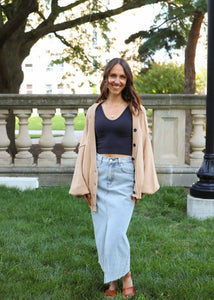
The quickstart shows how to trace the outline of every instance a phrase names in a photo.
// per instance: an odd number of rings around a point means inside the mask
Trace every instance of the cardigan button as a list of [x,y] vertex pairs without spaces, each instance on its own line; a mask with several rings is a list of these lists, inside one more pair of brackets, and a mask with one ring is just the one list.
[[136,145],[134,142],[133,146],[135,147]]
[[138,131],[136,130],[138,129],[134,128],[134,132]]

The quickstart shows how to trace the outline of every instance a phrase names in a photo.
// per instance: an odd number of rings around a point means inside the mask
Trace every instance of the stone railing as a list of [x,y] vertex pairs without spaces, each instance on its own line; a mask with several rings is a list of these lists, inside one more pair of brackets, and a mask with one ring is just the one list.
[[[2,94],[0,97],[0,176],[18,176],[21,174],[27,176],[39,175],[40,181],[40,185],[49,185],[50,182],[57,184],[67,183],[71,178],[77,155],[75,150],[78,143],[74,131],[74,119],[78,112],[78,108],[82,108],[86,111],[89,106],[94,102],[96,95],[24,95]],[[194,174],[202,162],[205,142],[204,135],[205,113],[206,97],[199,95],[142,95],[142,102],[146,109],[152,108],[152,118],[149,118],[155,161],[160,180],[165,184],[174,184],[172,176],[168,179],[163,179],[169,174],[175,173],[182,177],[185,169],[185,174]],[[40,153],[36,162],[33,156],[29,151],[32,144],[28,128],[28,119],[31,115],[33,108],[37,108],[39,116],[42,118],[42,133],[39,141]],[[55,113],[57,108],[61,108],[61,113],[65,120],[65,130],[62,144],[64,151],[58,161],[52,150],[55,144],[51,127],[51,120]],[[16,141],[16,145],[18,152],[15,157],[14,162],[8,151],[9,141],[6,130],[6,120],[11,108],[19,120],[19,133]],[[185,165],[185,113],[187,109],[191,110],[193,121],[193,130],[192,137],[190,141],[192,152],[190,156],[190,165]],[[47,174],[52,174],[52,178],[50,181]]]

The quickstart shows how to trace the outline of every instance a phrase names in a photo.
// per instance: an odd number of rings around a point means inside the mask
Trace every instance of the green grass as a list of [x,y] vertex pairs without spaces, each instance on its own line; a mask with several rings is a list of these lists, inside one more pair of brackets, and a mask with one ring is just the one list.
[[[65,119],[60,115],[55,115],[52,119],[52,130],[64,130],[65,128],[65,123],[64,125]],[[30,117],[28,121],[29,121],[29,125],[28,126],[29,130],[42,130],[42,120],[40,117],[36,116],[32,117]],[[74,119],[74,129],[77,130],[83,130],[85,125],[85,117],[84,113],[79,113]],[[18,120],[18,118],[16,118],[16,129],[19,129]]]
[[[90,211],[83,199],[74,199],[68,192],[68,187],[62,187],[40,188],[36,190],[22,192],[17,189],[0,188],[0,299],[45,299],[103,299],[103,292],[106,287],[103,283],[103,275],[97,261],[97,256]],[[131,268],[136,289],[136,296],[132,299],[149,299],[214,300],[214,228],[213,219],[202,221],[186,217],[186,191],[182,188],[163,187],[154,195],[146,195],[136,207],[133,216],[128,232],[129,239],[131,246]],[[115,299],[122,299],[120,292]]]
[[[40,135],[35,134],[37,135],[31,134],[30,135],[31,139],[37,139],[41,137],[41,133]],[[64,135],[57,134],[53,134],[53,137],[60,137]],[[19,134],[15,134],[15,139],[17,139],[18,135]]]

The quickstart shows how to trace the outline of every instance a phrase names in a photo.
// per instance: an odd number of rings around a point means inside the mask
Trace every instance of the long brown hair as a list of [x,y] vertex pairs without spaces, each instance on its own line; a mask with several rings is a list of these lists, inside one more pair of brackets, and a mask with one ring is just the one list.
[[126,61],[124,59],[120,58],[114,58],[108,62],[105,68],[102,81],[100,87],[100,94],[96,100],[95,99],[95,103],[99,103],[106,100],[108,96],[109,92],[108,85],[108,77],[111,70],[116,64],[120,64],[122,66],[127,77],[127,80],[126,85],[122,92],[122,98],[128,103],[129,103],[130,110],[134,113],[138,113],[141,108],[141,100],[135,89],[133,82],[133,75],[130,67]]

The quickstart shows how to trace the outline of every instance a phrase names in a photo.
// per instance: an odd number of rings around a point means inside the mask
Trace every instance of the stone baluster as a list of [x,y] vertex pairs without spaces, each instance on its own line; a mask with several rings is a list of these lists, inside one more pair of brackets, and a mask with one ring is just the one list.
[[28,118],[30,117],[31,113],[31,109],[16,109],[15,108],[14,113],[19,119],[19,134],[15,142],[18,152],[15,157],[14,164],[16,166],[32,166],[33,164],[33,157],[29,150],[32,144],[28,129]]
[[78,110],[76,109],[61,109],[61,113],[62,115],[65,119],[65,132],[64,137],[62,141],[62,144],[64,148],[65,152],[62,154],[61,159],[61,165],[64,166],[74,167],[75,165],[77,155],[74,151],[78,143],[77,139],[74,132],[74,119],[78,112]]
[[10,155],[7,151],[9,144],[10,146],[10,141],[7,135],[6,126],[6,120],[8,116],[8,110],[4,109],[1,109],[0,112],[0,166],[6,166],[11,165],[12,161],[12,157]]
[[39,155],[38,158],[37,165],[40,167],[45,167],[56,166],[56,156],[52,151],[55,144],[55,141],[52,134],[52,130],[51,127],[52,123],[51,119],[55,114],[55,109],[38,109],[38,113],[40,117],[41,117],[43,121],[42,122],[43,127],[42,130],[42,134],[39,141],[39,145],[42,151]]
[[204,154],[202,152],[205,146],[204,129],[204,122],[205,118],[206,110],[202,109],[194,109],[190,111],[193,117],[193,121],[194,127],[192,136],[190,140],[190,144],[192,149],[192,153],[190,155],[190,165],[198,167],[201,166]]

